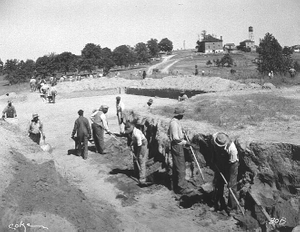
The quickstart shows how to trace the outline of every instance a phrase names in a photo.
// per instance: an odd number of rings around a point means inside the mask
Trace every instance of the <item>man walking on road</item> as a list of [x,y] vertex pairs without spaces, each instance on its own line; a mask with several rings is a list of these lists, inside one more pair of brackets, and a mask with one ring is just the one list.
[[105,105],[101,105],[101,107],[91,115],[92,126],[93,136],[94,141],[97,152],[101,154],[105,154],[104,149],[104,132],[107,132],[108,134],[112,134],[111,133],[109,129],[106,117],[106,115],[105,115],[108,111],[108,109],[109,107]]
[[29,136],[32,140],[38,144],[40,144],[40,143],[41,135],[45,141],[45,135],[43,131],[43,125],[41,121],[39,119],[39,115],[37,114],[33,114],[32,119],[29,125],[29,129],[28,130]]
[[119,126],[120,130],[120,134],[124,134],[124,114],[125,106],[123,102],[122,103],[121,98],[122,97],[118,96],[116,98],[116,109],[118,121]]
[[174,191],[180,194],[188,194],[193,192],[194,190],[187,188],[187,183],[185,179],[185,163],[184,150],[184,146],[188,146],[190,145],[184,138],[182,127],[180,121],[183,118],[185,110],[182,108],[175,108],[174,114],[175,114],[170,123],[169,128],[168,134],[171,142],[171,152],[173,160],[173,179]]
[[15,108],[12,104],[12,101],[8,101],[8,105],[6,106],[2,112],[2,117],[3,119],[8,118],[13,118],[17,117],[17,114]]
[[[88,156],[88,139],[92,138],[91,137],[91,131],[88,119],[84,117],[83,116],[83,110],[79,110],[78,113],[79,117],[76,119],[72,133],[71,137],[75,142],[75,148],[78,156],[79,155],[84,157],[82,158],[86,160]],[[75,134],[77,134],[77,136],[75,139]]]

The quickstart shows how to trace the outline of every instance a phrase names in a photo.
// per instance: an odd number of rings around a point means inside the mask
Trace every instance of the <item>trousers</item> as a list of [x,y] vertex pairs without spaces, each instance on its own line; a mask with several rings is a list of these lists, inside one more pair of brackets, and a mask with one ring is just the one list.
[[139,170],[134,157],[133,156],[134,169],[137,174],[138,171],[138,177],[140,182],[145,182],[146,180],[146,164],[148,157],[149,152],[148,149],[148,144],[146,140],[143,140],[143,144],[142,144],[140,153],[138,156],[136,152],[137,148],[138,147],[134,146],[134,152],[140,167],[140,170]]
[[96,149],[98,153],[103,154],[104,152],[104,129],[99,125],[95,123],[92,123],[92,129],[93,137]]
[[88,155],[88,138],[87,136],[83,136],[82,138],[77,137],[75,141],[75,147],[77,154],[77,155],[81,156],[85,159],[87,159]]
[[30,133],[29,136],[35,143],[40,144],[41,134],[42,133],[33,134],[35,133]]
[[176,192],[177,189],[179,191],[184,189],[188,186],[187,185],[185,178],[185,161],[183,145],[180,145],[175,142],[171,142],[171,151],[173,162],[173,171],[172,169],[173,177],[173,188]]

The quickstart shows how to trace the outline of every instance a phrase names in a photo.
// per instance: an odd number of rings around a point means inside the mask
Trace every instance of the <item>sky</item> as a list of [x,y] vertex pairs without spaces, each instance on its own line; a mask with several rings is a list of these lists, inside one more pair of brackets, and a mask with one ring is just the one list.
[[31,59],[35,60],[39,57],[52,53],[59,54],[63,52],[71,52],[79,56],[86,43],[93,43],[102,47],[107,47],[112,50],[121,45],[129,45],[133,47],[140,42],[147,43],[151,38],[159,40],[166,38],[172,41],[174,49],[190,49],[195,47],[202,30],[206,30],[208,34],[212,34],[223,38],[223,43],[233,43],[237,45],[242,41],[249,38],[248,28],[252,25],[255,43],[259,44],[259,39],[269,32],[275,36],[281,46],[289,46],[300,44],[300,0],[294,0],[155,0],[14,0],[0,0],[0,59],[4,62],[8,59],[15,59],[24,60]]

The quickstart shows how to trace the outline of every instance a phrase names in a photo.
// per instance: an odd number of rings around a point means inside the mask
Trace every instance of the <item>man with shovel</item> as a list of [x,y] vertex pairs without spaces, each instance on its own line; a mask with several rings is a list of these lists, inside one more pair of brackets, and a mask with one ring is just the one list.
[[32,115],[32,119],[29,125],[28,134],[31,139],[38,144],[40,144],[41,135],[43,138],[44,141],[45,139],[45,135],[43,131],[43,125],[41,121],[39,119],[39,115],[36,113]]
[[228,208],[227,208],[223,194],[224,194],[224,186],[225,182],[224,177],[227,179],[229,191],[228,203],[228,207],[232,210],[232,213],[237,213],[237,206],[238,202],[236,202],[237,188],[237,181],[238,169],[239,165],[238,152],[236,147],[233,141],[231,141],[228,135],[222,132],[217,133],[213,134],[213,138],[214,152],[212,163],[215,164],[215,176],[214,180],[215,186],[215,210],[224,210],[229,214]]
[[110,108],[106,105],[101,105],[101,107],[99,109],[92,113],[91,117],[92,125],[93,137],[96,149],[100,154],[105,154],[104,149],[104,134],[105,132],[109,134],[110,135],[112,134],[109,129],[106,117],[106,113],[108,112],[108,108]]
[[136,173],[138,170],[139,182],[140,186],[147,186],[148,184],[146,181],[146,164],[148,157],[148,152],[149,154],[148,147],[148,143],[146,138],[142,132],[142,131],[138,129],[133,125],[131,123],[127,122],[125,126],[125,132],[128,136],[128,144],[131,148],[131,152],[135,153],[134,154],[133,157],[134,165],[134,169]]
[[182,127],[180,121],[183,118],[185,110],[182,108],[177,107],[179,108],[175,108],[174,115],[170,123],[169,128],[168,134],[171,142],[171,151],[173,163],[173,177],[174,191],[180,194],[189,194],[195,191],[192,189],[187,188],[187,183],[185,179],[185,163],[184,150],[184,146],[190,146],[191,144],[187,142],[184,138],[184,133],[183,135]]

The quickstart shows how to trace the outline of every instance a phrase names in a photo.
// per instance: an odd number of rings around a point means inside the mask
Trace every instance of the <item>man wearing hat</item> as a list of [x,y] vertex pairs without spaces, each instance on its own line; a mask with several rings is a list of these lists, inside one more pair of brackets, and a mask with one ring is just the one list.
[[[215,178],[214,177],[215,189],[215,210],[229,210],[226,206],[225,200],[223,194],[224,196],[224,181],[219,172],[221,172],[225,177],[227,179],[228,185],[233,191],[236,197],[237,191],[237,181],[238,169],[239,165],[238,152],[234,142],[230,139],[228,135],[222,132],[214,133],[212,137],[213,138],[214,150],[213,158],[212,162],[216,165]],[[237,205],[235,201],[233,196],[229,193],[228,202],[228,207],[233,210],[237,210]],[[218,205],[220,202],[220,206]]]
[[45,135],[43,131],[43,125],[41,121],[39,119],[39,115],[35,113],[35,114],[32,115],[32,119],[29,125],[29,129],[28,130],[29,136],[32,140],[38,144],[40,144],[40,143],[41,135],[45,141]]
[[147,103],[147,107],[146,105],[147,109],[147,110],[151,111],[151,107],[153,103],[153,100],[154,99],[150,98]]
[[184,101],[188,99],[188,97],[183,90],[182,92],[181,90],[180,95],[178,98],[178,101]]
[[179,193],[182,194],[187,194],[193,192],[193,190],[188,188],[187,187],[187,183],[185,179],[185,163],[184,150],[184,146],[189,146],[190,144],[185,140],[180,121],[183,118],[185,110],[182,108],[177,107],[174,112],[174,116],[170,122],[168,133],[171,143],[171,151],[173,162],[173,179],[174,191]]
[[[84,117],[83,116],[83,110],[79,110],[78,113],[79,117],[76,119],[72,133],[71,137],[75,140],[75,149],[77,150],[77,154],[82,156],[83,154],[83,159],[85,159],[86,160],[88,156],[88,139],[92,138],[91,137],[91,131],[88,119]],[[77,138],[74,137],[77,132]]]
[[[146,138],[142,132],[142,131],[138,129],[133,125],[131,123],[127,122],[125,126],[125,132],[128,136],[128,145],[130,145],[132,150],[133,151],[135,155],[134,159],[136,158],[138,160],[134,160],[134,167],[135,172],[139,171],[138,172],[139,181],[140,185],[146,185],[146,163],[148,158],[148,154],[149,152],[147,146],[148,148],[148,143]],[[136,163],[137,161],[138,165]]]
[[5,119],[5,117],[8,118],[13,118],[17,117],[17,114],[15,108],[12,104],[12,101],[8,101],[8,105],[6,106],[2,112],[2,118]]
[[108,134],[112,134],[111,133],[109,129],[107,120],[105,115],[108,111],[108,108],[110,108],[106,105],[101,105],[101,107],[96,111],[92,113],[91,117],[92,125],[93,137],[95,145],[97,152],[101,154],[105,154],[104,149],[104,132],[107,132]]
[[123,134],[124,132],[124,114],[125,106],[123,102],[122,103],[121,98],[122,97],[118,96],[116,98],[116,109],[118,121],[119,126],[120,130],[120,134]]

